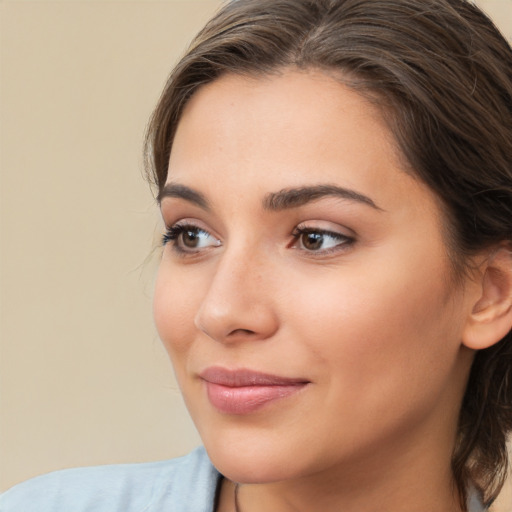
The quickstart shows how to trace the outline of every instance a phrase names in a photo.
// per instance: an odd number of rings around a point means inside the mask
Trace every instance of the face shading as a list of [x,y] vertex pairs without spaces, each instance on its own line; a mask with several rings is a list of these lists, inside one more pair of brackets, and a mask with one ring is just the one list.
[[171,358],[184,398],[213,462],[223,474],[238,481],[269,482],[333,472],[376,467],[393,452],[396,460],[444,456],[447,467],[469,363],[461,348],[461,334],[469,312],[462,288],[454,285],[443,236],[441,210],[431,190],[402,169],[396,146],[378,110],[362,97],[321,72],[285,72],[278,76],[251,78],[227,75],[200,89],[189,102],[178,127],[171,154],[168,181],[160,196],[162,215],[168,231],[156,285],[154,309],[157,328]]

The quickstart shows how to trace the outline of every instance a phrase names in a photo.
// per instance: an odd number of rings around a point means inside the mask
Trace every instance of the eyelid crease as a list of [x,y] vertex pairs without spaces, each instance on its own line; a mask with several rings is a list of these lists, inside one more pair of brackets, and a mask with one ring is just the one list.
[[330,220],[313,218],[298,223],[294,229],[294,230],[315,231],[337,235],[338,234],[342,236],[356,238],[356,232],[343,223],[341,224],[338,222]]
[[351,239],[356,238],[352,235],[346,234],[332,230],[313,227],[306,227],[308,226],[303,227],[297,226],[292,234],[295,235],[308,234],[317,233],[322,235],[331,236],[335,238],[344,239]]

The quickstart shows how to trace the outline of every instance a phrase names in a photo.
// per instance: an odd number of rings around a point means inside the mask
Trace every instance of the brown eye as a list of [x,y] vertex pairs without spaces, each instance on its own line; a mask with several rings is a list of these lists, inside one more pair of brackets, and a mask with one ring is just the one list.
[[304,251],[313,253],[324,254],[334,251],[346,249],[354,243],[354,238],[341,233],[319,229],[309,228],[297,228],[293,234],[296,241],[294,246]]
[[167,229],[162,238],[163,245],[170,243],[177,252],[185,252],[194,253],[210,247],[217,247],[221,245],[220,240],[216,239],[211,233],[199,227],[192,225],[183,225],[177,224]]
[[184,230],[181,236],[182,240],[182,244],[186,247],[192,249],[197,248],[200,242],[200,235],[199,230],[195,229],[187,229],[189,230]]
[[301,236],[301,243],[304,249],[313,251],[321,249],[324,242],[324,238],[323,234],[314,232],[304,233]]
[[212,246],[216,246],[220,245],[220,241],[216,239],[208,232],[198,227],[192,226],[185,226],[181,228],[181,233],[178,233],[176,237],[176,245],[183,250],[188,251],[186,250],[197,251]]

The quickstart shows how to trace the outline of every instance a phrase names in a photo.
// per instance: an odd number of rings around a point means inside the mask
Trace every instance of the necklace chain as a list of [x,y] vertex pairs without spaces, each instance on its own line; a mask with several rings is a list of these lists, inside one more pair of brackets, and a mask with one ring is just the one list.
[[234,504],[235,512],[240,512],[238,497],[239,491],[239,483],[237,482],[235,483],[234,492]]

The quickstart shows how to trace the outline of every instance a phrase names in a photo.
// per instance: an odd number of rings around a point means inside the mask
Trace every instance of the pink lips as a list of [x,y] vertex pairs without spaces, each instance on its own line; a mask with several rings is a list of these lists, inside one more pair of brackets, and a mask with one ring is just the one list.
[[246,414],[256,411],[269,403],[292,395],[303,389],[309,382],[304,379],[295,379],[266,374],[244,369],[240,370],[229,370],[218,367],[209,367],[199,375],[206,383],[207,394],[211,404],[221,412],[228,414]]

